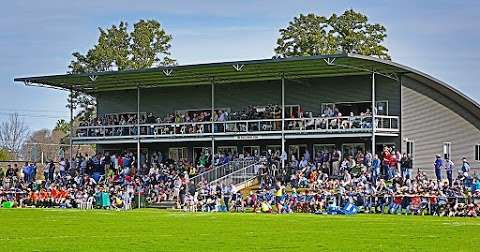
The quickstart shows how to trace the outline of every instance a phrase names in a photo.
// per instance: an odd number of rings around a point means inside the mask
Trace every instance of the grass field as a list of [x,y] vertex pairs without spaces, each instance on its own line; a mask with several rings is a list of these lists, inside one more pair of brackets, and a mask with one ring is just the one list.
[[136,210],[127,212],[42,209],[0,209],[0,251],[228,251],[323,251],[328,250],[351,251],[364,250],[397,251],[427,250],[436,251],[479,251],[480,241],[480,219],[455,218],[419,216],[364,215],[350,216],[326,216],[302,214],[284,215],[205,213],[183,213],[158,210]]

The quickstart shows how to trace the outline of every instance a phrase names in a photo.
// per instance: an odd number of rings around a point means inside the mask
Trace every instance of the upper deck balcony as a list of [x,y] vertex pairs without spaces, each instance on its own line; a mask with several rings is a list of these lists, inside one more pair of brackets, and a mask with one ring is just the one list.
[[[74,143],[129,143],[136,142],[139,136],[142,142],[170,142],[197,141],[222,140],[280,139],[283,132],[286,139],[307,138],[352,137],[367,137],[372,135],[372,116],[344,116],[340,117],[318,117],[285,119],[282,133],[282,119],[267,119],[205,122],[161,123],[145,124],[84,126],[78,127],[73,139]],[[399,132],[399,116],[375,116],[375,135],[398,136]]]

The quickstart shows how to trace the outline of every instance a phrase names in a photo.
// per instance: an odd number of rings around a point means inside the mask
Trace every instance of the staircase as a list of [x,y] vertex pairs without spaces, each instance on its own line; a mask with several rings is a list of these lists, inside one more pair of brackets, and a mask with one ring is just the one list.
[[200,182],[205,181],[210,183],[228,175],[232,173],[240,170],[255,163],[257,161],[253,160],[235,160],[223,165],[217,166],[210,170],[206,171],[191,178],[190,177],[190,181],[194,181],[192,182],[196,187]]
[[222,185],[226,185],[233,184],[237,190],[241,190],[248,187],[258,184],[256,177],[258,172],[256,167],[259,163],[253,163],[249,165],[237,170],[227,174],[224,176],[210,182],[210,186]]

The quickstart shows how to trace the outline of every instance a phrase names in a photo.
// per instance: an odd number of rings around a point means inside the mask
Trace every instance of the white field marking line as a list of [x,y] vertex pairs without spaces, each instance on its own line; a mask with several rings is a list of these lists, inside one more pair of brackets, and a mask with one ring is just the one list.
[[[128,235],[120,235],[110,236],[106,237],[105,235],[92,235],[84,236],[86,235],[81,236],[75,235],[53,236],[41,237],[35,236],[37,237],[0,237],[0,241],[17,240],[42,240],[47,239],[45,240],[52,239],[57,239],[82,238],[130,238],[133,236],[130,234]],[[171,237],[174,235],[170,234],[155,234],[155,237]]]
[[463,222],[465,223],[461,222],[446,222],[442,223],[443,225],[460,226],[480,226],[480,223],[469,223]]

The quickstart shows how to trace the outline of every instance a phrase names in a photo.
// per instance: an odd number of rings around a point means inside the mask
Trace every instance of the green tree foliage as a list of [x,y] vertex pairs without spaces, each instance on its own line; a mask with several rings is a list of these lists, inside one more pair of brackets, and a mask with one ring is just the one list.
[[0,151],[0,161],[8,161],[13,159],[12,156],[12,154],[6,149],[1,148]]
[[[116,70],[128,70],[149,68],[161,65],[171,65],[175,64],[175,60],[170,57],[170,51],[172,36],[167,33],[158,21],[154,20],[140,20],[133,25],[133,29],[130,33],[126,22],[120,22],[119,26],[113,25],[108,29],[99,28],[99,37],[96,44],[84,54],[77,52],[72,53],[73,58],[69,66],[69,73],[75,74],[107,71]],[[67,98],[68,103],[66,108],[70,108],[70,102],[75,110],[78,110],[78,116],[87,120],[95,114],[96,100],[92,97],[79,92],[73,91],[71,95]]]
[[68,123],[63,119],[59,119],[61,120],[58,120],[53,130],[54,131],[58,131],[66,135],[68,135],[70,132],[70,127],[69,123]]
[[305,56],[340,53],[354,53],[386,59],[390,59],[387,48],[382,44],[387,36],[385,27],[380,24],[372,24],[368,22],[368,17],[351,9],[346,11],[341,15],[332,14],[329,18],[312,14],[305,15],[301,14],[293,19],[287,27],[279,30],[281,35],[277,41],[276,54],[284,57],[297,56]]

